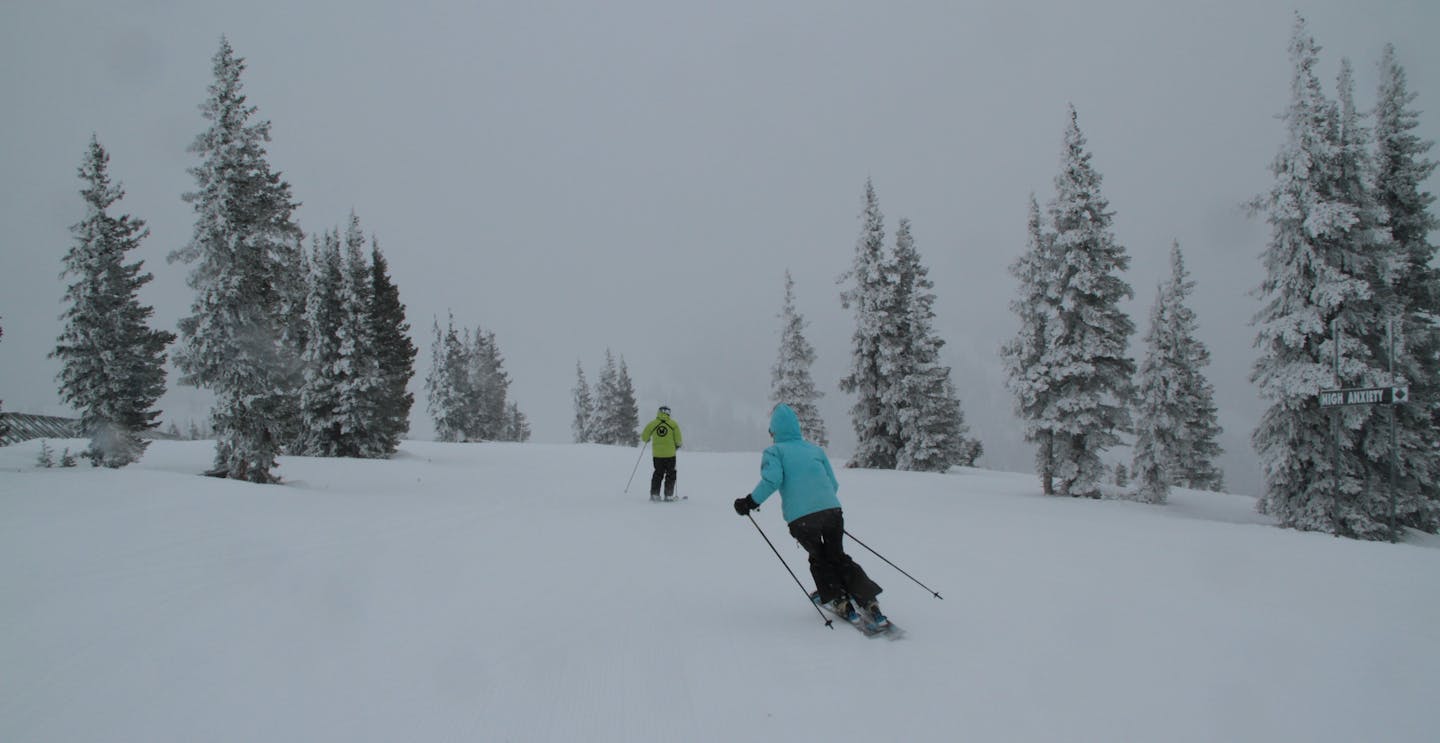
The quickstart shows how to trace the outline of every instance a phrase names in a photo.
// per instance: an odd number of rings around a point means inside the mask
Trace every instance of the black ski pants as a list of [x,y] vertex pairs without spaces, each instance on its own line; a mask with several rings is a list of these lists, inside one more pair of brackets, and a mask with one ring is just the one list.
[[789,524],[790,533],[806,551],[809,557],[809,566],[821,600],[827,602],[844,595],[848,595],[863,605],[873,601],[882,590],[843,549],[844,523],[841,509],[836,508],[817,512],[797,519]]
[[653,457],[654,468],[649,492],[652,497],[660,494],[662,481],[664,485],[664,496],[669,497],[674,496],[676,480],[676,457]]

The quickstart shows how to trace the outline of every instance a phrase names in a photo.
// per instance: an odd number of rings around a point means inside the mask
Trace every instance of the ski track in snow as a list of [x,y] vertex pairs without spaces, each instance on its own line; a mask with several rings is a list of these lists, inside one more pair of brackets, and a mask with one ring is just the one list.
[[[946,475],[839,470],[848,529],[946,597],[939,601],[851,540],[846,548],[885,588],[881,603],[908,635],[895,643],[871,640],[824,622],[748,521],[735,517],[729,503],[755,484],[759,454],[681,453],[679,486],[689,501],[649,503],[647,461],[624,494],[635,451],[597,446],[408,443],[390,462],[282,458],[283,486],[262,486],[198,477],[212,456],[209,442],[156,442],[141,463],[119,471],[33,468],[38,441],[0,449],[0,741],[425,741],[1139,740],[1434,740],[1428,709],[1440,688],[1440,600],[1429,588],[1440,565],[1440,541],[1418,534],[1405,545],[1368,544],[1276,529],[1242,496],[1177,491],[1169,507],[1042,497],[1034,477],[963,468]],[[771,503],[756,520],[808,589],[805,559]]]

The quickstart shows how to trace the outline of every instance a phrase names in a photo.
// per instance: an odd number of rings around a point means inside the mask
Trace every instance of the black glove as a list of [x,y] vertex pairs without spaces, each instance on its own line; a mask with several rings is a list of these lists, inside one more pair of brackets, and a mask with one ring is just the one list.
[[734,508],[738,516],[747,516],[751,511],[759,508],[759,504],[754,501],[750,494],[746,494],[745,496],[734,501]]

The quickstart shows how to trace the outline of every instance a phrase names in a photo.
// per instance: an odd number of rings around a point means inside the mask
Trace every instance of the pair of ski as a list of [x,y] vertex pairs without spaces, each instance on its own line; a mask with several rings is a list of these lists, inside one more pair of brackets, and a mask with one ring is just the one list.
[[882,622],[877,622],[874,617],[859,607],[852,604],[856,615],[853,619],[840,614],[832,609],[829,605],[820,601],[818,592],[812,592],[809,597],[824,613],[854,628],[866,636],[871,638],[882,637],[893,640],[899,639],[904,636],[904,631],[887,619]]

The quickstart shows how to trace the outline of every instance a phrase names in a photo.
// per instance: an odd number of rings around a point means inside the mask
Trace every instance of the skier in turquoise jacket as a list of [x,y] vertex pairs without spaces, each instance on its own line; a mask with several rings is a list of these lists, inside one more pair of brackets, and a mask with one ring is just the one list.
[[810,570],[818,589],[812,598],[842,616],[853,619],[857,608],[864,610],[879,622],[884,622],[876,597],[882,590],[843,549],[844,524],[842,508],[837,496],[838,482],[824,449],[804,440],[798,418],[792,408],[782,402],[772,410],[769,431],[774,443],[763,452],[760,481],[751,492],[733,503],[736,513],[744,517],[778,491],[781,497],[782,513],[791,534],[807,552]]

